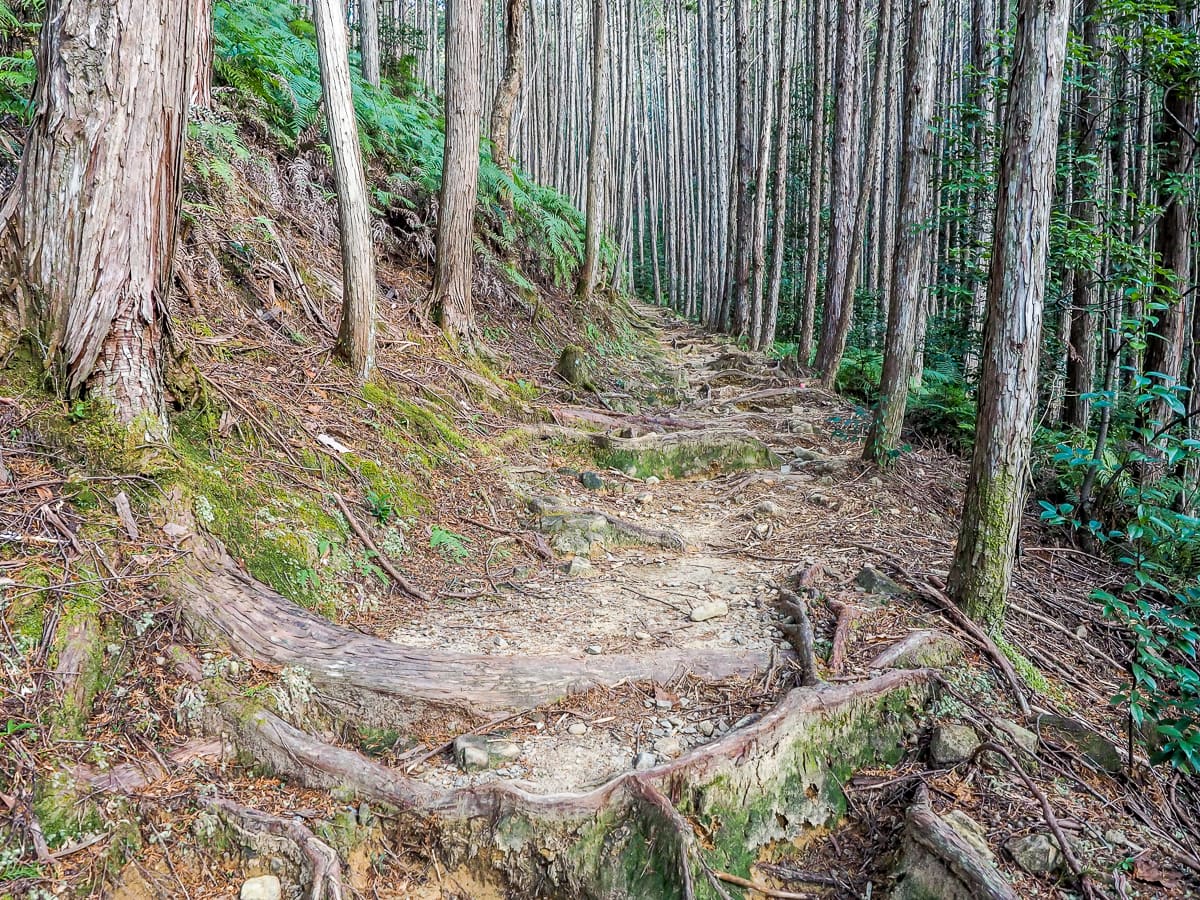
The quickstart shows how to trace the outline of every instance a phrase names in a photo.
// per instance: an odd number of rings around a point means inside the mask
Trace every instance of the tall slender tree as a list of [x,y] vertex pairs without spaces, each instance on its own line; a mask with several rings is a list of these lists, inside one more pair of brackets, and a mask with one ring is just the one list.
[[477,197],[482,121],[482,54],[481,50],[482,0],[447,0],[445,85],[445,141],[432,303],[440,325],[451,341],[469,351],[474,347],[476,329],[472,293],[474,254],[474,215]]
[[1003,623],[1025,497],[1037,387],[1050,218],[1066,39],[1071,4],[1041,0],[1019,0],[1012,71],[1009,87],[989,279],[975,441],[960,532],[949,577],[950,593],[972,618],[995,630]]
[[350,367],[358,379],[365,380],[371,375],[375,364],[377,289],[375,279],[374,247],[370,232],[370,211],[353,100],[348,55],[348,35],[340,0],[313,0],[314,25],[316,29],[323,98],[333,160],[339,215],[343,277],[342,313],[335,351]]
[[379,0],[359,0],[360,51],[362,78],[374,87],[381,87],[381,59],[379,15]]
[[600,273],[600,249],[603,225],[605,181],[607,166],[607,129],[605,119],[607,104],[607,80],[606,67],[608,28],[606,0],[592,0],[593,39],[591,76],[592,80],[592,104],[588,146],[586,219],[584,252],[577,292],[580,299],[586,302],[592,298]]
[[525,22],[528,0],[505,0],[505,41],[506,47],[504,71],[497,90],[493,104],[490,131],[493,161],[510,179],[513,175],[511,137],[514,111],[523,86],[525,69]]

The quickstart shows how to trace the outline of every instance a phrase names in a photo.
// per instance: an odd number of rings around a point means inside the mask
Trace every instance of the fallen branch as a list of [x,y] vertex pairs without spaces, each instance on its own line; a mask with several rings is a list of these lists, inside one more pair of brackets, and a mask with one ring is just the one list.
[[1099,896],[1096,887],[1086,872],[1064,832],[1045,793],[1034,783],[1014,756],[1007,748],[994,741],[988,741],[976,749],[973,759],[983,752],[994,752],[1004,757],[1012,769],[1022,781],[1031,795],[1037,799],[1041,807],[1044,819],[1060,848],[1068,867],[1076,879],[1085,898],[1092,900]]
[[413,597],[424,602],[431,602],[432,598],[429,594],[414,585],[398,571],[386,556],[380,551],[363,526],[359,523],[342,497],[335,493],[333,499],[347,521],[350,528],[374,555],[375,560],[381,568],[401,590]]
[[721,881],[751,890],[762,895],[773,898],[784,898],[784,900],[813,900],[817,895],[809,893],[800,893],[776,889],[760,884],[748,879],[729,873],[718,871],[714,875]]
[[342,883],[341,864],[336,851],[318,838],[298,820],[271,815],[224,799],[208,799],[202,801],[203,805],[215,812],[246,840],[258,853],[281,852],[306,868],[309,900],[343,900],[344,894]]

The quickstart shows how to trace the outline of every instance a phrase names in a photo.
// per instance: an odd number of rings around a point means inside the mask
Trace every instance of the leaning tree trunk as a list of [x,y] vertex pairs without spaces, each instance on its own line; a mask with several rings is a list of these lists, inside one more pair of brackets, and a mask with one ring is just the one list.
[[790,160],[791,112],[796,30],[792,21],[796,8],[792,0],[781,0],[780,12],[781,34],[780,78],[777,86],[776,107],[779,130],[775,156],[776,163],[773,179],[773,233],[770,275],[767,290],[764,315],[758,345],[769,350],[775,343],[780,299],[785,245],[788,186],[788,168]]
[[826,272],[824,316],[815,365],[827,385],[834,384],[841,359],[838,336],[842,320],[842,303],[851,254],[856,252],[851,245],[857,194],[855,184],[861,141],[859,133],[862,38],[859,23],[862,0],[842,0],[837,33],[837,57],[834,144],[832,148],[830,226]]
[[904,141],[897,232],[901,237],[895,252],[880,393],[863,456],[882,464],[888,461],[900,440],[910,388],[910,378],[916,346],[917,315],[924,288],[923,277],[931,236],[926,224],[929,208],[933,136],[931,127],[935,95],[936,60],[935,43],[937,22],[940,18],[939,0],[918,0],[910,12],[905,69]]
[[163,395],[167,307],[180,209],[182,160],[197,38],[208,22],[197,15],[196,3],[161,0],[50,0],[38,53],[39,78],[33,101],[35,112],[17,180],[0,213],[2,265],[15,303],[18,329],[27,332],[59,392],[66,397],[97,396],[111,403],[118,420],[158,440],[167,433]]
[[599,277],[601,236],[604,212],[603,207],[607,158],[606,136],[607,76],[605,71],[607,50],[607,15],[606,0],[593,0],[593,40],[591,74],[592,84],[592,103],[588,151],[586,219],[584,257],[579,278],[578,295],[583,302],[591,301]]
[[1002,624],[1022,513],[1036,399],[1049,228],[1069,4],[1020,0],[1001,165],[985,322],[975,443],[960,532],[948,583],[953,596],[972,618],[995,630]]
[[[492,158],[495,163],[507,176],[512,177],[511,134],[515,105],[523,86],[525,67],[525,16],[528,0],[506,0],[505,36],[506,44],[506,59],[504,72],[494,99],[491,121]],[[511,198],[506,191],[504,197],[506,203],[511,203]]]
[[[1106,80],[1107,62],[1105,58],[1102,13],[1098,0],[1086,0],[1083,10],[1083,46],[1088,58],[1084,61],[1081,93],[1075,118],[1076,138],[1078,142],[1076,181],[1072,217],[1091,234],[1098,234],[1101,226],[1101,202],[1106,191],[1106,170],[1108,154],[1102,152],[1101,140],[1107,129]],[[1064,421],[1073,428],[1087,431],[1091,414],[1091,399],[1096,373],[1096,312],[1102,275],[1098,270],[1104,254],[1097,249],[1088,262],[1075,268],[1069,324],[1069,340],[1065,372]]]
[[[1163,209],[1156,231],[1155,246],[1159,269],[1166,275],[1155,287],[1155,300],[1163,305],[1147,342],[1143,366],[1145,373],[1159,373],[1171,385],[1181,376],[1186,332],[1187,292],[1191,286],[1192,218],[1188,192],[1180,188],[1194,165],[1197,124],[1197,87],[1195,78],[1178,65],[1169,70],[1170,83],[1165,93],[1161,145],[1164,156],[1159,192]],[[1190,0],[1180,0],[1171,22],[1181,33],[1195,28],[1195,9]],[[1157,430],[1165,425],[1170,414],[1166,402],[1150,404],[1143,418],[1143,426]]]
[[470,351],[476,339],[472,291],[474,252],[474,213],[477,200],[482,107],[482,59],[481,46],[482,0],[449,0],[447,8],[445,86],[445,142],[432,302],[442,328],[450,340]]
[[379,24],[379,0],[360,0],[360,47],[362,78],[377,89],[381,84],[380,41]]
[[367,380],[374,367],[376,332],[376,291],[374,250],[370,232],[369,205],[354,107],[348,57],[348,38],[340,0],[314,0],[313,11],[318,47],[323,97],[334,165],[339,214],[343,276],[342,316],[335,351],[351,368],[358,379]]
[[730,200],[735,224],[731,236],[733,242],[731,292],[732,333],[739,336],[745,334],[748,325],[753,261],[752,234],[755,196],[750,189],[753,178],[753,143],[750,86],[750,0],[734,0],[736,92],[735,127],[735,153],[736,190]]
[[820,265],[821,221],[824,198],[825,167],[828,154],[826,148],[827,46],[826,38],[829,27],[824,14],[829,7],[831,0],[813,0],[815,24],[812,53],[812,101],[810,110],[811,126],[808,160],[809,170],[805,273],[805,278],[798,330],[798,358],[802,365],[808,365],[811,361]]

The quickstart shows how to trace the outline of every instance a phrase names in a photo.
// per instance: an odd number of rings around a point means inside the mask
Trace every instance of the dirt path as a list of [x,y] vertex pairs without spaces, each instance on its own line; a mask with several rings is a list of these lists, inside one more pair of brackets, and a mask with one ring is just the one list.
[[[519,493],[552,496],[573,508],[595,510],[650,529],[677,531],[687,545],[685,550],[597,543],[521,584],[503,583],[482,599],[455,602],[434,619],[425,613],[398,625],[390,639],[407,646],[468,654],[605,656],[676,650],[763,651],[772,662],[761,678],[705,684],[680,667],[672,689],[653,695],[632,686],[590,695],[586,709],[566,703],[528,727],[498,734],[515,758],[498,768],[468,775],[449,760],[430,760],[418,773],[425,780],[447,788],[514,778],[536,793],[578,790],[598,785],[638,764],[646,767],[714,739],[778,700],[790,685],[793,660],[774,603],[779,584],[792,570],[815,563],[838,570],[838,553],[861,551],[810,539],[835,515],[843,537],[856,530],[841,508],[862,506],[853,496],[854,485],[879,493],[879,483],[864,483],[842,403],[773,367],[760,355],[744,353],[651,310],[659,326],[665,354],[687,388],[685,402],[673,409],[643,410],[648,418],[674,416],[700,429],[744,428],[778,455],[776,467],[671,480],[643,479],[615,470],[587,472],[554,440],[534,441],[528,457],[515,460],[510,477]],[[876,522],[890,513],[869,508],[858,512]]]

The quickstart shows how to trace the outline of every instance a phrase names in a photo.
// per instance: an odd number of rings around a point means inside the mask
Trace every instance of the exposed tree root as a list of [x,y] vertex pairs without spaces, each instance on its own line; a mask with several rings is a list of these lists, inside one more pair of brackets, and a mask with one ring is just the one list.
[[340,495],[334,494],[333,499],[352,530],[374,555],[375,560],[383,570],[400,589],[414,598],[427,602],[431,600],[430,596],[426,592],[412,584],[406,577],[401,574],[376,545],[366,530],[358,521]]
[[202,800],[203,805],[217,813],[253,850],[264,856],[285,856],[304,868],[309,900],[341,900],[345,896],[342,885],[341,864],[337,853],[332,847],[320,840],[298,820],[271,815],[222,799]]
[[865,614],[866,610],[860,607],[837,600],[830,599],[825,603],[836,615],[836,621],[829,661],[830,672],[834,675],[841,675],[844,668],[848,641],[850,632],[855,622]]
[[173,579],[170,588],[186,623],[200,636],[227,645],[234,653],[267,667],[302,667],[323,696],[337,705],[340,718],[375,727],[404,727],[433,710],[446,714],[463,730],[499,711],[533,708],[590,688],[630,680],[665,682],[686,671],[715,680],[763,672],[770,664],[768,652],[684,650],[640,655],[515,657],[460,655],[410,648],[344,628],[303,609],[243,572],[217,543],[198,536],[188,542],[194,556],[185,570]]
[[[724,896],[710,866],[744,866],[745,856],[767,842],[796,838],[806,827],[832,824],[845,808],[840,779],[851,769],[895,761],[937,685],[929,670],[891,672],[867,682],[796,689],[757,722],[652,770],[626,773],[586,793],[537,795],[505,781],[449,791],[408,777],[354,751],[323,743],[215,682],[203,683],[220,721],[240,749],[279,776],[316,790],[338,787],[398,810],[402,826],[435,831],[439,853],[450,866],[468,865],[522,896],[637,897]],[[701,852],[694,831],[703,829],[707,851]]]
[[723,472],[773,467],[781,461],[772,450],[749,431],[737,428],[684,430],[626,438],[604,433],[544,424],[517,429],[514,433],[542,439],[556,439],[593,446],[599,464],[628,473],[634,477],[684,478]]
[[802,597],[783,587],[778,594],[777,605],[793,622],[777,625],[791,644],[798,656],[800,668],[800,685],[813,686],[819,684],[821,680],[817,673],[813,630],[808,613],[807,603]]
[[914,900],[919,898],[936,897],[946,900],[1018,900],[1017,896],[999,871],[932,810],[928,802],[927,791],[922,784],[915,801],[906,814],[906,825],[900,863],[901,878],[893,897]]
[[659,547],[679,551],[686,550],[686,540],[675,530],[646,527],[596,509],[571,507],[562,498],[540,497],[529,501],[529,507],[538,517],[539,530],[557,537],[559,541],[565,541],[564,550],[586,553],[592,543],[608,545],[633,545]]
[[803,386],[791,386],[758,390],[727,399],[721,402],[727,405],[738,406],[749,403],[761,404],[765,401],[771,400],[780,401],[779,405],[791,401],[800,396],[810,396],[815,393],[820,393],[819,389]]

